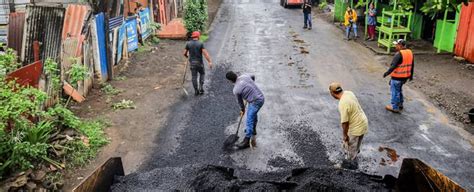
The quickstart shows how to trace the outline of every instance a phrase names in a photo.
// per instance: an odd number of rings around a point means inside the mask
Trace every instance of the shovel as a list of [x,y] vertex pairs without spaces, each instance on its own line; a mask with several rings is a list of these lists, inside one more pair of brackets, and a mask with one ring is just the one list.
[[186,96],[190,96],[189,95],[187,91],[184,86],[184,85],[186,78],[187,71],[188,61],[186,61],[185,64],[184,72],[183,74],[183,78],[182,85],[181,85],[183,90],[186,95]]
[[237,129],[235,133],[236,134],[233,134],[227,137],[227,138],[224,143],[224,148],[228,148],[234,145],[237,140],[239,139],[238,134],[238,130],[239,132],[240,127],[244,114],[245,113],[241,114]]

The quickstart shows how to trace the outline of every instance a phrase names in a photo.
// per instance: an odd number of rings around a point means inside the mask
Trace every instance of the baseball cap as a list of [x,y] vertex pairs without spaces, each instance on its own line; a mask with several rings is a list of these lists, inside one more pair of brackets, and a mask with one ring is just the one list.
[[343,90],[341,84],[337,82],[332,82],[329,86],[329,90],[332,92],[341,92]]
[[192,32],[191,38],[192,37],[193,38],[200,37],[200,32],[199,31],[196,31]]
[[406,45],[406,41],[403,39],[399,39],[395,41],[392,43],[395,45],[397,45],[399,44],[405,46]]

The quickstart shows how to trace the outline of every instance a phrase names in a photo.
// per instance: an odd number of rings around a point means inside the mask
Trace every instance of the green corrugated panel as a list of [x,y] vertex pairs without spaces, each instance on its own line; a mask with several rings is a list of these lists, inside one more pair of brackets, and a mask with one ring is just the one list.
[[422,30],[423,22],[423,15],[416,13],[415,12],[413,19],[412,18],[412,23],[411,32],[412,30],[411,37],[413,39],[421,39]]
[[[442,32],[443,20],[437,20],[435,38],[434,43],[434,47],[438,48],[438,45],[441,50],[449,52],[453,52],[454,44],[457,31],[457,27],[454,20],[448,20],[446,23],[445,30],[443,34]],[[441,44],[439,44],[441,38],[442,36],[442,39]]]
[[344,17],[345,11],[347,7],[346,0],[335,0],[334,21],[335,20],[337,22],[342,22],[344,21]]

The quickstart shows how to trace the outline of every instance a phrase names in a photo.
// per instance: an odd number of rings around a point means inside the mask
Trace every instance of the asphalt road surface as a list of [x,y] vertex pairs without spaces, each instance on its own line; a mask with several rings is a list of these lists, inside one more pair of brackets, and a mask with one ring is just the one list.
[[[156,148],[138,172],[126,177],[138,180],[142,189],[172,189],[184,177],[175,174],[185,167],[210,164],[237,168],[261,175],[301,167],[332,167],[344,157],[341,151],[341,131],[336,101],[328,94],[328,84],[333,81],[341,82],[344,89],[355,92],[369,120],[369,133],[365,136],[359,158],[359,172],[380,175],[390,174],[397,176],[403,158],[418,158],[445,174],[469,190],[474,190],[474,157],[472,137],[452,122],[420,94],[405,85],[405,111],[401,114],[393,114],[383,109],[390,99],[388,80],[382,78],[385,68],[372,53],[355,42],[343,40],[343,32],[333,25],[317,18],[313,19],[313,30],[302,30],[302,9],[283,9],[277,0],[225,0],[212,26],[212,31],[206,46],[213,57],[216,68],[212,70],[207,69],[206,94],[200,97],[188,96],[172,108],[173,112],[164,129],[157,135]],[[256,75],[256,81],[266,96],[266,102],[259,114],[257,149],[227,152],[222,149],[222,143],[237,127],[239,109],[232,91],[232,85],[224,78],[227,70],[249,73]],[[398,156],[388,157],[386,151],[380,148],[389,148],[395,150]],[[252,177],[249,173],[242,171],[236,175]],[[165,176],[169,182],[163,182]],[[147,188],[147,184],[156,188]]]

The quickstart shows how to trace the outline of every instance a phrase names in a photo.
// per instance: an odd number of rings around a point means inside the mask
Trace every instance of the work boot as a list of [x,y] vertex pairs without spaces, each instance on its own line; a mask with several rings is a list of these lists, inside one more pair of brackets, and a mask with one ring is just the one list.
[[304,26],[303,29],[307,29],[307,26]]
[[388,105],[384,108],[387,110],[394,113],[400,113],[400,111],[398,110],[393,109],[391,105]]
[[237,144],[237,147],[240,149],[245,149],[250,147],[250,138],[246,137],[245,137],[241,143]]
[[204,89],[202,87],[199,91],[199,94],[202,94],[200,95],[204,94]]
[[250,139],[250,144],[251,148],[255,148],[257,146],[256,139],[255,135],[251,137],[253,138]]
[[195,96],[198,96],[200,93],[201,92],[197,89],[195,89]]

